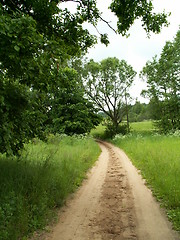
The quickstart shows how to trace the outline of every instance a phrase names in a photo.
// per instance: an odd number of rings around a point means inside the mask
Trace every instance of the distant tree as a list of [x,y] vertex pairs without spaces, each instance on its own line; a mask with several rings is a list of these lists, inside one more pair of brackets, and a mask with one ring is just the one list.
[[136,73],[131,66],[127,64],[124,60],[119,61],[117,58],[109,58],[102,60],[99,64],[91,60],[86,64],[85,68],[86,72],[85,79],[85,89],[88,96],[99,109],[99,110],[104,112],[111,120],[112,126],[110,126],[114,129],[114,133],[118,133],[118,127],[126,113],[126,103],[125,99],[128,95],[128,91],[130,86],[131,86],[134,79]]
[[172,42],[167,42],[163,48],[159,61],[156,56],[152,62],[148,61],[143,69],[141,73],[141,77],[147,81],[148,86],[148,90],[143,93],[150,97],[150,103],[154,110],[154,117],[159,120],[158,124],[160,128],[163,132],[167,132],[173,130],[180,129],[180,47],[179,42],[180,44],[180,29],[175,38]]
[[130,122],[140,122],[145,120],[149,120],[152,119],[151,111],[150,106],[149,104],[141,103],[140,102],[136,100],[135,104],[131,105],[130,105],[129,109],[130,107],[129,114],[129,118]]

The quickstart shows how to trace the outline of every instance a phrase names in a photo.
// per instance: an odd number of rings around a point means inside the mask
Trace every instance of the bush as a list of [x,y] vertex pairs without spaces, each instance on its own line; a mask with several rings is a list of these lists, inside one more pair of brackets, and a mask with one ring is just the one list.
[[127,125],[125,124],[120,124],[117,126],[113,125],[111,122],[107,122],[105,126],[106,126],[105,135],[105,136],[108,140],[109,138],[112,139],[116,134],[120,134],[124,135],[128,133]]

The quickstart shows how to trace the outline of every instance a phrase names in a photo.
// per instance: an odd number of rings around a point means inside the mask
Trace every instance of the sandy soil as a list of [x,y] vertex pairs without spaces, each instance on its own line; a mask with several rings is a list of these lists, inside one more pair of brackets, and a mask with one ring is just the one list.
[[151,192],[145,185],[141,177],[124,152],[108,143],[100,142],[99,144],[102,150],[102,152],[96,164],[88,174],[88,178],[84,182],[81,188],[68,200],[66,205],[60,211],[58,224],[47,234],[40,239],[53,240],[120,240],[127,239],[132,240],[136,239],[141,240],[167,240],[180,239],[179,235],[172,230],[170,224],[167,220],[164,213],[152,196]]

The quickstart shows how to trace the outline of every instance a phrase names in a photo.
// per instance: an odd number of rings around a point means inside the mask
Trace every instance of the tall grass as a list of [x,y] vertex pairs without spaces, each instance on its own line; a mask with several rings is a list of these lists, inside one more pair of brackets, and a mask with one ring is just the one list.
[[176,230],[180,230],[180,137],[176,136],[150,135],[143,136],[141,135],[134,135],[132,134],[128,136],[116,136],[112,142],[124,150],[137,168],[140,169],[143,176],[151,187],[155,196],[160,200],[163,206],[167,208],[167,213],[169,217],[173,223]]
[[[135,134],[139,134],[140,133],[144,135],[148,135],[153,133],[157,131],[157,128],[156,130],[155,126],[152,121],[145,121],[141,122],[136,122],[130,123],[130,129],[131,133]],[[92,129],[90,133],[94,138],[108,140],[107,138],[106,129],[105,125],[100,124],[94,129]],[[121,125],[125,124],[126,123],[122,123]]]
[[136,133],[140,133],[144,135],[146,134],[146,135],[154,132],[158,129],[155,128],[155,126],[152,121],[145,121],[141,122],[136,122],[130,123],[131,132]]
[[87,170],[95,161],[98,157],[100,150],[96,143],[91,138],[67,137],[57,137],[51,136],[47,143],[37,140],[33,143],[27,145],[19,158],[16,157],[8,158],[3,155],[0,155],[0,234],[0,240],[12,240],[21,239],[38,228],[42,228],[46,225],[49,218],[52,214],[53,209],[62,205],[64,202],[68,194],[76,189],[80,184]]
[[106,138],[105,133],[105,131],[106,127],[104,125],[100,124],[96,127],[97,128],[92,129],[90,133],[94,138],[101,139],[105,139]]

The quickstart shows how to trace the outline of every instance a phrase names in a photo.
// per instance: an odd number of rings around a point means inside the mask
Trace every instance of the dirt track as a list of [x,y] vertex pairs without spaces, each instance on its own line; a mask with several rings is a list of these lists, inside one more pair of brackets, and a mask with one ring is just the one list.
[[178,235],[171,230],[171,226],[157,203],[153,198],[150,190],[148,190],[140,176],[127,157],[124,152],[110,144],[101,142],[99,144],[102,150],[99,160],[89,173],[88,178],[84,181],[83,185],[74,195],[61,210],[59,216],[59,222],[49,234],[43,237],[43,239],[50,240],[112,240],[120,240],[127,239],[132,240],[136,239],[141,240],[165,240],[180,239]]

